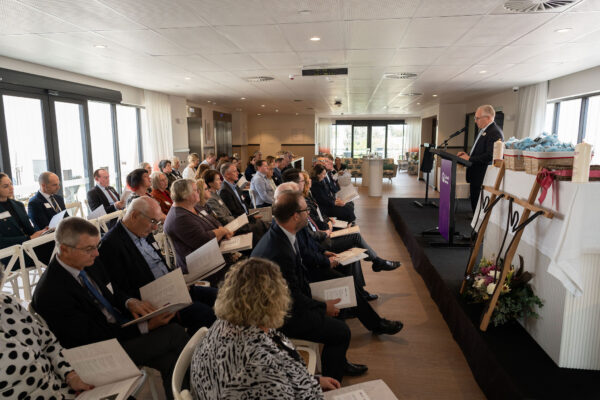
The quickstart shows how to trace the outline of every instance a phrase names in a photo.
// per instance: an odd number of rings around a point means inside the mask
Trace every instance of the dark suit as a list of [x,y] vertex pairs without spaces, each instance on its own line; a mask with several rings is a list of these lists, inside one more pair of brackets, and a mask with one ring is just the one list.
[[29,239],[32,234],[38,229],[31,224],[31,223],[25,210],[24,204],[11,198],[6,201],[12,206],[13,212],[0,204],[0,215],[6,212],[10,212],[10,217],[0,219],[0,248],[5,248],[17,244],[21,244]]
[[332,377],[341,381],[343,374],[345,362],[345,354],[350,341],[350,330],[344,322],[326,315],[326,303],[312,299],[309,284],[307,268],[303,264],[300,255],[296,254],[290,242],[280,226],[274,223],[257,245],[252,252],[252,257],[260,257],[271,260],[279,265],[283,276],[286,279],[292,300],[292,309],[281,330],[289,337],[313,341],[324,344],[322,355],[323,375]]
[[470,184],[470,199],[473,212],[476,208],[487,167],[493,162],[493,144],[498,140],[504,140],[503,133],[496,123],[492,122],[483,132],[479,134],[479,138],[470,156],[469,160],[473,165],[467,168],[466,175],[466,179]]
[[[102,239],[102,246],[99,250],[101,260],[111,280],[129,297],[140,298],[139,288],[155,280],[154,276],[147,262],[123,226],[122,222],[118,222]],[[190,329],[190,335],[203,326],[210,326],[216,319],[212,307],[216,298],[217,290],[213,288],[193,287],[189,290],[194,303],[179,312],[180,322],[186,327]],[[162,260],[166,268],[166,263],[163,256],[153,235],[149,234],[145,239],[153,248],[155,252]]]
[[[89,292],[66,270],[54,258],[38,282],[32,300],[33,307],[44,319],[61,344],[67,348],[94,343],[100,341],[116,338],[137,365],[145,365],[160,370],[165,388],[169,394],[171,374],[179,354],[187,342],[188,337],[182,327],[176,324],[169,324],[142,335],[136,325],[122,329],[118,324],[109,322]],[[131,317],[125,305],[127,298],[116,286],[111,284],[114,294],[108,289],[109,280],[99,261],[85,269],[88,275],[96,284],[109,303],[124,316]]]
[[[110,203],[103,191],[97,185],[87,192],[87,199],[90,210],[93,211],[102,204],[107,214],[113,212],[117,211],[116,207]],[[119,202],[120,196],[113,187],[107,185],[106,189],[112,193]]]
[[347,204],[343,206],[335,206],[335,198],[330,189],[330,188],[325,179],[319,182],[313,180],[311,188],[311,192],[315,200],[319,206],[326,214],[348,222],[355,221],[356,217],[351,207]]
[[[29,217],[34,223],[37,226],[41,229],[48,226],[53,216],[57,214],[57,213],[50,202],[46,200],[42,193],[38,191],[28,202],[28,213]],[[54,197],[61,211],[66,209],[65,205],[64,198],[57,194]]]
[[333,174],[331,171],[327,171],[327,177],[323,181],[327,182],[330,189],[333,194],[337,193],[337,192],[341,190],[337,182],[333,178]]
[[279,186],[282,182],[283,184],[283,180],[281,171],[276,167],[274,167],[273,170],[273,174],[272,178],[276,185]]
[[[221,190],[218,192],[221,198],[234,217],[237,217],[245,212],[244,207],[227,182],[223,182]],[[235,189],[244,203],[247,209],[250,210],[252,207],[248,196],[244,196],[243,191],[236,185],[234,185]]]

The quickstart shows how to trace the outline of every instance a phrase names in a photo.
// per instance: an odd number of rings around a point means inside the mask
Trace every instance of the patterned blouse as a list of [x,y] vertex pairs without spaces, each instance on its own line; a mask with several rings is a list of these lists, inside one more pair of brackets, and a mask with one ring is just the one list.
[[48,328],[43,326],[28,313],[11,297],[0,293],[0,398],[20,399],[25,398],[36,399],[75,399],[75,394],[68,386],[65,381],[66,375],[73,369],[63,356],[61,352],[62,348],[55,336]]
[[222,399],[233,400],[256,399],[266,400],[271,399],[323,399],[323,394],[317,379],[308,373],[307,369],[295,351],[290,348],[286,349],[284,344],[288,341],[281,333],[272,330],[268,334],[258,328],[237,326],[223,320],[217,320],[195,350],[191,364],[191,388],[195,399],[206,400]]

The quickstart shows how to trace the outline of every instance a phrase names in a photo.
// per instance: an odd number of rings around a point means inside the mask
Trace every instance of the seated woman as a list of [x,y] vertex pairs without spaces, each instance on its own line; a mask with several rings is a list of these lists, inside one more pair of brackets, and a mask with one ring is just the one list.
[[195,178],[196,170],[200,162],[200,158],[199,158],[198,154],[194,153],[190,153],[187,158],[188,164],[185,169],[184,169],[182,174],[182,178],[187,179],[191,179]]
[[78,392],[93,389],[91,385],[85,384],[62,355],[62,347],[52,332],[37,321],[12,298],[0,293],[0,348],[4,354],[0,359],[0,369],[2,373],[0,392],[3,398],[22,399],[75,399]]
[[4,173],[0,172],[0,248],[5,248],[16,244],[20,244],[31,239],[37,238],[47,231],[47,228],[39,230],[32,224],[22,203],[13,199],[14,195],[14,190],[11,179]]
[[128,186],[132,191],[126,202],[126,206],[129,206],[132,200],[138,197],[145,196],[150,196],[148,191],[151,187],[151,183],[147,169],[139,168],[132,171],[128,174],[126,178],[126,182]]
[[283,334],[276,330],[282,326],[291,303],[288,287],[277,265],[267,260],[259,258],[250,258],[233,266],[226,276],[215,303],[215,312],[218,318],[194,352],[191,364],[191,388],[195,399],[274,399],[323,399],[322,389],[328,390],[340,387],[339,382],[332,378],[311,376],[293,345]]
[[165,173],[159,172],[153,172],[151,178],[152,190],[150,194],[159,204],[161,208],[162,214],[167,214],[172,205],[173,202],[168,191],[167,192],[168,179]]
[[[207,170],[204,174],[204,181],[208,188],[208,192],[205,193],[206,200],[206,204],[220,222],[225,225],[235,219],[230,210],[219,196],[218,191],[220,191],[222,184],[221,175],[215,170]],[[269,228],[271,221],[263,221],[260,219],[260,215],[248,217],[249,223],[241,228],[236,232],[243,233],[253,232],[253,244],[255,245]]]
[[320,208],[325,211],[328,215],[344,221],[353,222],[356,218],[353,209],[342,201],[335,198],[328,186],[324,181],[327,171],[324,166],[320,164],[316,164],[313,169],[311,176],[312,182],[311,192]]
[[182,179],[173,183],[171,190],[171,197],[174,202],[167,215],[164,225],[164,231],[171,239],[175,248],[177,266],[186,269],[186,256],[206,243],[216,237],[219,242],[222,238],[230,239],[234,234],[223,227],[215,217],[209,212],[207,208],[199,204],[200,196],[195,181],[190,179]]
[[164,173],[168,180],[167,188],[166,191],[170,190],[171,185],[175,180],[180,179],[181,179],[180,175],[177,175],[174,170],[173,170],[171,161],[167,159],[164,159],[159,162],[158,166],[160,171]]
[[258,159],[254,155],[249,161],[246,169],[244,173],[244,175],[247,181],[250,182],[257,171],[256,172],[255,164]]

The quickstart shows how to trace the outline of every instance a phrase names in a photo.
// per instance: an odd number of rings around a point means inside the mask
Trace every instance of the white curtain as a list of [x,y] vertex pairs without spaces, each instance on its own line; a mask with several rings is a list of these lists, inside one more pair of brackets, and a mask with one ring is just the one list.
[[405,119],[406,127],[405,125],[405,130],[404,155],[410,148],[415,147],[419,147],[421,143],[421,118],[417,117],[411,117]]
[[154,165],[162,159],[170,159],[173,155],[173,145],[172,122],[170,101],[168,95],[152,91],[144,90],[147,125],[147,129],[142,130],[142,139],[144,160]]
[[317,152],[321,148],[329,148],[332,153],[334,151],[333,147],[335,138],[331,137],[331,127],[336,121],[332,119],[320,118],[318,124],[318,129],[316,135],[316,142]]
[[518,138],[532,137],[541,134],[544,129],[546,108],[548,89],[548,82],[545,81],[540,83],[524,87],[519,90],[517,116],[516,132],[515,136]]

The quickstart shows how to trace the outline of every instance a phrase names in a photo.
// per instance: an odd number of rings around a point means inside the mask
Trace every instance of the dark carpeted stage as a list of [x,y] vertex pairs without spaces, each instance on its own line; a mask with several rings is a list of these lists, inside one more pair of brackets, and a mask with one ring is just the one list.
[[[469,248],[430,247],[429,242],[445,240],[439,236],[422,236],[421,232],[437,226],[438,208],[417,208],[413,203],[414,199],[391,198],[388,204],[388,212],[409,252],[414,266],[426,283],[432,298],[438,306],[455,339],[461,348],[480,387],[489,399],[600,399],[600,372],[559,368],[517,322],[496,328],[491,324],[486,333],[479,330],[479,322],[482,306],[468,304],[459,296],[459,289],[469,255]],[[459,200],[456,214],[456,230],[465,235],[470,235],[470,206],[467,200]]]

